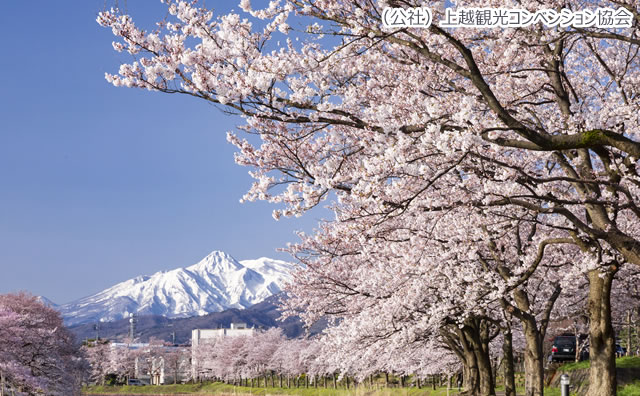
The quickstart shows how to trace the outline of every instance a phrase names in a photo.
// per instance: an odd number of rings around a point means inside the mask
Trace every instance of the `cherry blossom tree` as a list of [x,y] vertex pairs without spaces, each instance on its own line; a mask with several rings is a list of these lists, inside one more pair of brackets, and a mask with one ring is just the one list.
[[282,342],[274,352],[270,360],[270,365],[276,369],[280,373],[287,377],[287,387],[291,387],[291,379],[296,377],[305,372],[304,369],[305,365],[303,359],[305,355],[301,352],[308,347],[311,341],[303,338],[299,338],[297,339],[292,339]]
[[213,380],[215,376],[213,369],[215,366],[215,361],[218,352],[217,345],[218,339],[208,339],[200,341],[200,343],[191,347],[192,356],[191,360],[192,364],[192,376],[194,381]]
[[[115,85],[186,94],[221,105],[244,116],[247,124],[239,129],[259,135],[263,143],[258,147],[232,133],[228,139],[240,149],[236,162],[255,168],[255,182],[244,199],[261,199],[285,205],[273,215],[299,215],[331,197],[337,221],[345,224],[338,237],[354,241],[365,227],[348,227],[357,219],[371,219],[369,225],[399,230],[390,236],[387,252],[361,260],[339,259],[332,278],[354,290],[359,297],[347,300],[362,307],[377,296],[390,311],[416,312],[420,307],[404,308],[403,292],[413,303],[457,313],[457,321],[474,320],[487,314],[487,306],[505,296],[510,283],[499,273],[484,270],[477,245],[487,223],[478,218],[484,209],[494,210],[505,218],[523,219],[519,212],[527,210],[526,222],[543,228],[527,254],[510,268],[517,280],[530,266],[533,252],[557,237],[581,250],[572,266],[588,277],[591,353],[590,396],[616,394],[615,347],[610,299],[614,277],[623,265],[640,265],[638,186],[640,77],[637,3],[631,0],[570,1],[571,8],[624,7],[632,16],[632,27],[613,30],[597,28],[545,28],[539,24],[513,29],[448,29],[433,23],[428,29],[412,28],[390,29],[383,27],[381,13],[392,2],[276,0],[263,10],[253,10],[249,1],[241,1],[242,10],[268,23],[261,29],[234,13],[213,19],[213,12],[182,1],[167,1],[172,20],[163,22],[156,31],[147,32],[135,26],[132,19],[115,11],[101,13],[97,20],[120,38],[113,48],[135,54],[137,61],[121,66],[119,74],[106,76]],[[510,305],[514,315],[519,314],[532,340],[545,331],[539,324],[517,294]],[[537,1],[456,1],[456,6],[539,8]],[[445,1],[432,4],[435,21],[444,19]],[[418,255],[430,258],[414,276],[409,275]],[[357,288],[371,289],[373,283],[383,288],[374,298],[365,296]],[[318,296],[304,304],[340,309]],[[567,5],[565,0],[550,0],[543,5],[557,10]],[[446,315],[436,315],[428,330],[432,333]],[[485,276],[482,287],[459,288]],[[424,301],[435,287],[439,290],[438,301]],[[350,269],[377,276],[351,278]],[[305,19],[309,27],[300,31],[290,26]],[[392,273],[405,274],[402,285],[392,279]],[[390,295],[384,290],[394,287],[403,291]],[[384,272],[390,261],[398,270]],[[420,6],[419,2],[407,1],[402,6]]]
[[[340,338],[359,338],[353,345],[368,345],[368,341],[378,338],[389,342],[390,335],[405,332],[404,342],[415,347],[416,340],[443,337],[450,349],[458,354],[465,368],[465,383],[470,385],[469,392],[482,392],[474,387],[483,387],[487,393],[492,387],[491,358],[488,345],[500,329],[508,327],[502,323],[502,309],[512,312],[529,328],[527,389],[542,389],[543,359],[542,342],[554,303],[559,297],[562,283],[571,282],[574,275],[568,257],[575,258],[580,252],[574,247],[567,251],[555,246],[567,242],[563,239],[540,239],[534,228],[524,226],[518,222],[506,228],[505,223],[494,219],[491,227],[479,227],[475,242],[455,229],[431,230],[440,232],[438,239],[450,241],[451,246],[437,242],[431,249],[423,240],[414,237],[412,243],[408,222],[401,218],[397,223],[386,221],[383,226],[367,224],[357,232],[343,233],[345,227],[351,231],[358,225],[355,221],[326,224],[314,237],[303,237],[304,242],[292,249],[298,259],[306,264],[305,269],[297,274],[289,289],[293,295],[286,303],[291,306],[291,314],[297,314],[296,307],[304,307],[303,316],[309,323],[325,315],[334,315],[357,323],[350,333],[342,332]],[[454,251],[454,245],[465,245],[465,254],[442,255],[442,251]],[[516,241],[492,237],[497,234],[516,235]],[[483,213],[479,220],[487,223],[490,214]],[[345,353],[353,357],[353,351],[345,349]],[[573,288],[566,285],[567,294]],[[366,363],[373,367],[372,361]]]
[[82,357],[74,343],[73,336],[63,324],[61,316],[58,312],[42,303],[34,296],[24,293],[0,295],[0,370],[2,386],[7,384],[29,395],[45,393],[49,395],[79,395],[84,366]]
[[[84,347],[85,354],[90,365],[91,373],[90,379],[95,383],[103,384],[107,375],[112,374],[117,376],[121,381],[125,381],[136,376],[147,374],[158,380],[162,377],[162,372],[170,374],[173,383],[177,383],[179,378],[187,380],[192,377],[191,359],[193,356],[188,348],[170,345],[159,339],[152,337],[147,344],[132,346],[128,339],[126,344],[113,344],[107,341],[91,343]],[[200,352],[203,356],[195,360],[205,359],[209,351],[205,354],[204,348],[200,348]]]
[[171,346],[162,346],[160,352],[160,356],[165,373],[170,373],[173,379],[173,383],[177,384],[179,379],[188,380],[191,376],[190,356],[189,355],[190,352],[188,348]]
[[115,374],[120,381],[125,383],[130,379],[136,377],[136,359],[141,355],[142,351],[131,348],[132,340],[130,339],[125,339],[123,344],[119,344],[111,343],[110,348],[109,365],[108,369],[111,374]]
[[83,351],[90,366],[90,374],[89,378],[91,382],[102,385],[105,384],[106,377],[110,372],[111,344],[107,341],[95,340],[97,341],[83,346]]
[[247,377],[255,378],[257,376],[271,374],[275,372],[282,373],[279,368],[272,359],[279,347],[286,341],[281,329],[276,328],[272,328],[264,331],[258,331],[246,340],[247,357],[248,365]]
[[0,306],[0,337],[2,348],[0,348],[0,388],[3,392],[6,385],[17,385],[21,384],[33,388],[37,388],[40,384],[37,378],[31,374],[28,368],[19,363],[16,354],[16,349],[22,341],[21,336],[23,330],[20,326],[21,316],[17,313],[4,306]]
[[[636,350],[638,343],[632,340],[633,327],[637,316],[640,305],[640,269],[634,266],[623,266],[617,274],[613,281],[612,288],[612,318],[616,332],[617,337],[621,339],[621,344],[627,348],[627,355],[637,354]],[[588,325],[588,317],[576,319],[576,325],[583,328],[586,320]]]

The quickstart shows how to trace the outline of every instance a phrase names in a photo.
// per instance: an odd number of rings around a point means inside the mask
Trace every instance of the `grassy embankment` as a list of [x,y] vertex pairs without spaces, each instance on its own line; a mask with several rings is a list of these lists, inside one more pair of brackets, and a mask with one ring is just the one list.
[[[137,394],[175,395],[182,394],[237,395],[253,395],[257,396],[278,395],[323,396],[444,396],[448,394],[446,388],[439,388],[435,391],[431,389],[401,388],[383,388],[375,390],[366,388],[356,390],[313,388],[255,388],[235,386],[219,383],[211,384],[192,384],[136,387],[132,386],[108,386],[102,387],[98,386],[85,389],[86,395],[99,394],[128,395]],[[640,396],[640,381],[619,389],[618,396]],[[545,388],[545,396],[561,396],[560,388]],[[449,394],[453,396],[459,393],[455,390],[451,390]],[[516,391],[520,395],[524,393],[524,389],[520,388]]]
[[[235,386],[222,383],[208,383],[206,384],[192,384],[149,386],[95,386],[84,389],[84,394],[88,395],[95,394],[157,394],[167,395],[182,394],[240,395],[254,395],[258,396],[275,395],[325,396],[444,396],[448,393],[446,388],[439,388],[435,390],[428,388],[384,388],[374,389],[363,387],[348,390],[344,389],[316,388],[274,388],[270,387],[266,388]],[[449,394],[453,396],[459,392],[452,389]]]
[[[618,396],[640,396],[640,378],[639,380],[624,386],[618,387]],[[640,368],[640,357],[622,357],[616,359],[616,367],[625,369]],[[559,371],[569,372],[577,370],[588,370],[590,367],[590,361],[586,360],[575,363],[567,363],[559,367]],[[549,395],[555,396],[556,394],[560,396],[560,390],[557,388],[551,388],[552,392],[557,390],[557,393],[549,393]],[[547,395],[546,390],[544,395]]]
[[[622,357],[616,359],[616,368],[640,368],[640,357]],[[588,369],[590,366],[590,360],[585,360],[580,362],[574,363],[567,363],[558,368],[563,371],[571,371],[581,369]]]
[[[254,395],[258,396],[277,395],[324,396],[443,396],[447,394],[446,388],[439,388],[435,391],[429,388],[384,388],[374,389],[363,387],[348,390],[344,389],[306,388],[267,388],[234,386],[222,383],[206,383],[204,384],[191,384],[135,387],[131,386],[107,386],[103,387],[97,386],[86,388],[84,394],[112,394],[116,395],[135,394],[160,394],[165,395],[188,394],[235,395]],[[618,396],[640,396],[640,380],[619,388]],[[624,357],[616,359],[616,367],[621,368],[640,368],[640,357]],[[568,363],[561,366],[558,370],[567,371],[589,369],[589,361],[574,363]],[[560,396],[560,388],[545,388],[545,396]],[[458,394],[454,389],[448,393],[452,396]],[[517,390],[518,394],[522,394],[523,390],[520,386]]]

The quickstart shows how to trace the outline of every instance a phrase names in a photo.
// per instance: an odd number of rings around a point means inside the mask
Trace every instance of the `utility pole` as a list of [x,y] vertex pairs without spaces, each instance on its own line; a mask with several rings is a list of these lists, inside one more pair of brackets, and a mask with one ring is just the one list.
[[129,337],[133,342],[134,336],[135,338],[136,324],[137,320],[134,314],[132,312],[130,315],[129,324],[130,322],[129,331]]
[[171,328],[171,334],[170,332],[172,339],[172,345],[175,345],[175,330],[173,328],[173,323],[169,323],[168,325],[167,323],[167,327]]

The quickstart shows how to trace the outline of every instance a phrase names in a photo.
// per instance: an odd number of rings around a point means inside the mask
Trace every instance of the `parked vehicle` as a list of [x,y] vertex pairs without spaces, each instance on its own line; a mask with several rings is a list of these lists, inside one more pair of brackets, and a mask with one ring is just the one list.
[[128,385],[135,386],[142,386],[146,385],[145,383],[138,379],[129,379],[128,381]]
[[575,353],[576,343],[576,336],[556,336],[553,341],[551,355],[550,359],[552,362],[571,361],[575,360],[576,352]]

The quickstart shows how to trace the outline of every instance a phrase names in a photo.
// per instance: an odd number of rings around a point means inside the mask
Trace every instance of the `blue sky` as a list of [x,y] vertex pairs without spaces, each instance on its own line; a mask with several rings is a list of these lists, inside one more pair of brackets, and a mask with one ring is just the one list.
[[[105,0],[58,1],[7,1],[0,16],[0,30],[2,34],[0,126],[0,294],[23,289],[61,304],[98,291],[133,276],[190,265],[214,250],[223,250],[240,260],[265,256],[288,259],[287,255],[274,250],[297,238],[294,230],[312,230],[323,211],[313,212],[300,219],[273,220],[269,203],[238,203],[252,182],[248,170],[233,163],[234,147],[226,142],[225,134],[243,121],[226,115],[214,107],[192,98],[110,86],[104,79],[104,72],[116,72],[120,63],[129,61],[128,54],[113,52],[111,32],[95,23],[96,14],[104,8]],[[128,0],[127,6],[137,23],[148,27],[166,14],[164,6],[157,0]],[[237,2],[208,0],[206,4],[218,13],[229,11]]]

